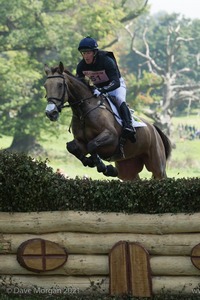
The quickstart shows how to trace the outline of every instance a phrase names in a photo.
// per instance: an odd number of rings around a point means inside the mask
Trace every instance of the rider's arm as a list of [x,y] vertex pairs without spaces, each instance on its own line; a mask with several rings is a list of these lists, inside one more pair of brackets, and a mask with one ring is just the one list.
[[115,63],[111,58],[106,56],[105,59],[104,63],[105,71],[109,79],[110,83],[108,85],[104,86],[101,88],[101,92],[105,93],[108,92],[112,91],[116,89],[120,86],[120,83],[118,71]]

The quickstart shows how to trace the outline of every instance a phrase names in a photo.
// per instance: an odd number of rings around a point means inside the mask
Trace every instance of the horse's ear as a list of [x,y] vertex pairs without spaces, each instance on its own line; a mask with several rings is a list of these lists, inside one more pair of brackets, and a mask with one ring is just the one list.
[[44,66],[44,70],[47,75],[51,72],[51,70],[46,63]]
[[59,70],[61,74],[62,74],[64,70],[64,66],[62,62],[60,62],[59,65]]

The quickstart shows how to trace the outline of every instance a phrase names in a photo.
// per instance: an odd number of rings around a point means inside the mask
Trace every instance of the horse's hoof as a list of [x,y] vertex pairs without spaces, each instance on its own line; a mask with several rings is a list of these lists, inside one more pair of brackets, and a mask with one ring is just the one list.
[[89,165],[88,164],[87,158],[84,157],[82,160],[83,167],[84,165],[85,167]]
[[93,161],[91,157],[85,157],[82,161],[83,165],[86,167],[87,166],[92,168],[95,167],[95,163]]
[[88,166],[92,168],[95,167],[95,164],[92,158],[93,157],[89,157],[87,158],[88,164]]
[[103,164],[99,164],[95,167],[97,167],[97,171],[100,173],[104,173],[106,170],[106,166]]
[[118,176],[118,172],[116,168],[111,165],[107,165],[109,166],[106,166],[106,169],[103,173],[105,176],[116,177]]

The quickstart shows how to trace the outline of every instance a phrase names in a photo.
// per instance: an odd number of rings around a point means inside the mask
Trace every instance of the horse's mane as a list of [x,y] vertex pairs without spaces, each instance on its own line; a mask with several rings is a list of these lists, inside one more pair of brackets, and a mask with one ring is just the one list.
[[69,70],[65,68],[64,70],[64,74],[65,73],[70,76],[74,78],[78,78],[72,74]]
[[[59,66],[54,66],[56,67],[51,67],[51,70],[52,74],[56,73],[56,72],[62,75],[62,71],[61,73]],[[69,76],[77,79],[77,77],[72,74],[68,69],[64,69],[64,73],[65,73]]]
[[[82,84],[88,88],[92,91],[94,88],[94,86],[91,80],[87,77],[81,77],[83,78],[77,77],[71,73],[68,69],[65,68],[64,71],[65,75],[66,73],[68,77],[76,81],[77,81],[77,82]],[[62,76],[62,72],[60,70],[59,66],[55,66],[57,67],[51,67],[51,70],[52,74],[57,73],[61,74]]]

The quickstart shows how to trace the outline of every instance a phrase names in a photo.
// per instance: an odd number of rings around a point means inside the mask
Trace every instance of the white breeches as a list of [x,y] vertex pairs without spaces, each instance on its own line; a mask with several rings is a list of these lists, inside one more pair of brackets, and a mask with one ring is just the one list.
[[108,92],[109,95],[114,96],[116,97],[116,101],[115,105],[119,108],[120,107],[122,103],[126,101],[126,85],[124,80],[121,76],[120,81],[120,87],[110,92]]

